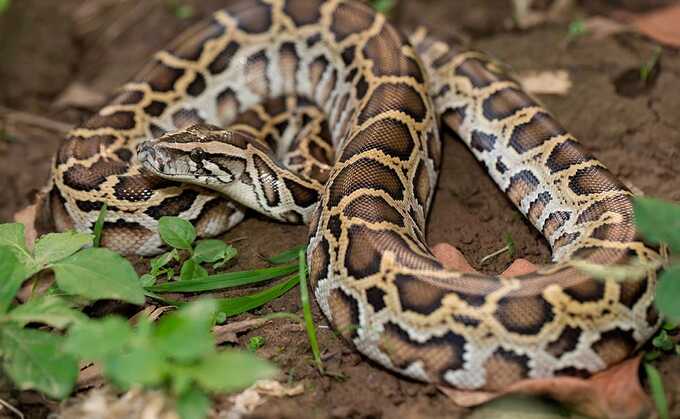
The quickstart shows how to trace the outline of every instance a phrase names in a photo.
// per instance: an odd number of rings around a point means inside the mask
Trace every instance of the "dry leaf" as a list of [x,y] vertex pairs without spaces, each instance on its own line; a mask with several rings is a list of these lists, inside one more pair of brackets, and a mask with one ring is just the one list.
[[233,407],[224,415],[219,415],[228,419],[239,419],[245,415],[251,414],[257,407],[265,402],[264,396],[279,397],[291,397],[299,395],[305,391],[302,383],[292,387],[283,386],[280,382],[273,380],[261,380],[242,392],[231,397],[228,399],[233,403]]
[[680,48],[680,4],[676,3],[666,7],[654,10],[650,12],[638,15],[634,15],[631,19],[632,25],[641,33],[649,37],[662,44],[677,48]]
[[34,242],[37,238],[37,232],[35,226],[35,220],[37,209],[37,204],[33,204],[15,213],[13,218],[15,222],[23,224],[25,227],[25,232],[26,244],[29,249],[33,249]]
[[81,368],[76,382],[76,387],[79,389],[91,388],[96,387],[100,387],[104,385],[105,381],[103,377],[101,368],[99,364],[91,363]]
[[567,405],[575,411],[596,418],[607,418],[630,419],[646,417],[652,412],[652,405],[649,398],[642,388],[639,380],[638,371],[642,355],[638,355],[597,374],[590,378],[586,379],[574,377],[558,377],[542,379],[530,379],[519,381],[501,392],[467,391],[458,390],[446,387],[440,387],[441,391],[452,399],[459,406],[470,407],[479,405],[509,394],[517,394],[548,397]]
[[519,74],[517,78],[526,91],[533,94],[543,94],[566,95],[571,87],[572,83],[568,72],[564,70],[557,70],[553,71],[532,71]]
[[59,413],[59,419],[117,419],[121,418],[132,419],[179,419],[179,415],[175,412],[173,400],[161,391],[155,391],[136,389],[131,390],[121,396],[117,395],[111,388],[106,388],[93,390],[74,400],[69,400]]
[[[471,391],[459,390],[447,387],[440,387],[441,391],[451,398],[459,406],[470,407],[479,405],[509,394],[518,394],[549,397],[570,406],[577,411],[593,417],[608,417],[625,419],[643,417],[651,411],[651,402],[639,383],[638,371],[641,355],[625,361],[587,379],[572,377],[559,377],[544,379],[530,379],[519,381],[501,392]],[[446,268],[468,272],[475,272],[459,250],[445,242],[434,246],[433,253]],[[516,259],[500,276],[515,276],[529,273],[537,269],[536,265],[524,259]]]
[[218,345],[226,342],[238,344],[237,332],[238,333],[244,332],[261,326],[270,321],[266,319],[257,318],[253,319],[248,319],[216,326],[212,329],[215,336],[216,342]]

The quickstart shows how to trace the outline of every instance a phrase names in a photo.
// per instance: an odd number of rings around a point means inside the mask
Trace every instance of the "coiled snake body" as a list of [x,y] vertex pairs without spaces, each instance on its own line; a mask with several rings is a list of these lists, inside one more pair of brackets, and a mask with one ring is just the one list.
[[[416,32],[409,41],[367,5],[350,1],[292,0],[238,0],[194,28],[161,53],[98,114],[70,133],[56,156],[50,192],[45,202],[56,228],[91,231],[103,202],[108,208],[102,243],[121,252],[149,255],[162,251],[156,223],[162,215],[177,215],[192,221],[202,236],[216,236],[242,220],[244,205],[278,220],[310,223],[308,266],[318,302],[331,323],[365,355],[388,368],[417,379],[467,389],[499,390],[523,378],[591,374],[626,358],[657,329],[659,320],[652,305],[655,283],[654,271],[641,281],[595,280],[572,266],[574,258],[605,265],[624,263],[634,257],[649,261],[657,255],[636,239],[630,192],[486,55],[454,48]],[[484,165],[493,179],[552,246],[555,263],[513,279],[445,270],[424,241],[425,223],[440,164],[439,123],[454,130]]]

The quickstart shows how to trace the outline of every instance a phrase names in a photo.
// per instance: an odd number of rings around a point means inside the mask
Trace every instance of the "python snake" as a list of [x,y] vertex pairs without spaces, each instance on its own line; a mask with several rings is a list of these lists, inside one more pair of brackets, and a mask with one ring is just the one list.
[[[639,281],[595,280],[573,266],[576,259],[609,266],[658,257],[638,239],[633,224],[632,193],[578,143],[558,122],[490,57],[434,40],[419,30],[408,39],[366,4],[339,0],[236,0],[187,32],[159,54],[98,113],[68,135],[57,154],[43,208],[57,230],[91,231],[103,202],[109,206],[101,243],[124,254],[153,255],[163,250],[156,223],[164,214],[189,219],[202,237],[216,236],[240,222],[246,206],[280,221],[310,223],[307,266],[319,306],[336,329],[368,357],[386,367],[416,379],[466,389],[500,390],[522,379],[566,375],[588,376],[626,358],[653,334],[661,321],[653,307],[656,272]],[[456,132],[508,197],[550,243],[555,263],[541,267],[535,272],[512,278],[446,270],[425,243],[425,224],[440,165],[440,124]]]

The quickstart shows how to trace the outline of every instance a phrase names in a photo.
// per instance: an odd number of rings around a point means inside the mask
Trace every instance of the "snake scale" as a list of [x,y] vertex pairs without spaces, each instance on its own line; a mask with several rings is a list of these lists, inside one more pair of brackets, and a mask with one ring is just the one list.
[[[308,267],[317,302],[334,327],[369,358],[412,378],[465,389],[500,390],[522,379],[563,375],[588,376],[626,358],[653,334],[661,321],[653,307],[655,271],[640,281],[617,282],[613,279],[593,279],[572,265],[575,259],[606,265],[623,264],[635,257],[647,262],[657,254],[638,240],[633,221],[632,194],[489,56],[431,39],[423,30],[406,38],[370,7],[359,2],[334,0],[235,0],[155,55],[134,81],[126,84],[102,110],[68,135],[55,157],[51,183],[43,205],[57,230],[91,231],[103,202],[108,206],[102,244],[125,254],[151,255],[162,251],[156,220],[167,214],[191,220],[202,237],[217,236],[241,221],[246,206],[283,222],[309,223]],[[446,270],[425,242],[426,219],[435,188],[441,156],[440,125],[456,132],[508,197],[551,244],[554,262],[531,273],[512,278]]]

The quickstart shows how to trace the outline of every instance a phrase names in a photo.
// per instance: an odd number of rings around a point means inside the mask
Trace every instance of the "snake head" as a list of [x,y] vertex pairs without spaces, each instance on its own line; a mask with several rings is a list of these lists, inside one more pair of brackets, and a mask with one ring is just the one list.
[[216,189],[223,185],[231,183],[242,174],[245,164],[239,163],[238,158],[233,156],[243,151],[239,148],[234,147],[231,140],[234,135],[232,131],[209,125],[199,124],[182,130],[165,134],[158,138],[144,141],[137,146],[137,158],[145,172],[170,180],[195,184]]

